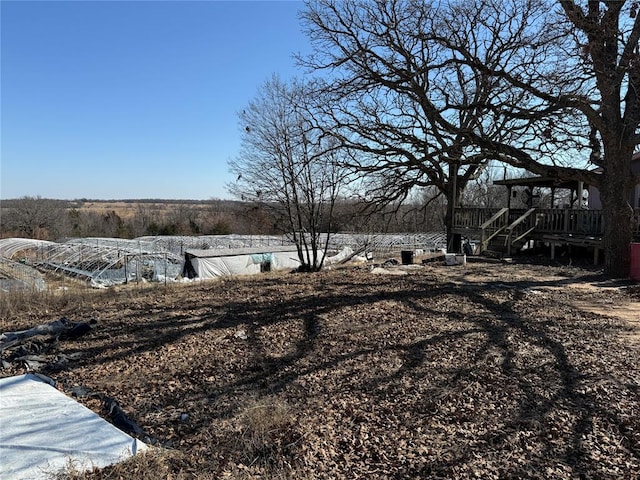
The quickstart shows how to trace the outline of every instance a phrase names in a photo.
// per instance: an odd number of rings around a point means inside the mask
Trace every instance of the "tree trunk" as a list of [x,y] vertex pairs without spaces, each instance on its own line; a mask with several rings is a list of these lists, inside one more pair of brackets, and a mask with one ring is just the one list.
[[459,198],[460,198],[458,182],[458,173],[459,167],[457,163],[451,162],[449,165],[449,180],[446,193],[447,197],[447,208],[445,221],[446,227],[447,251],[457,253],[461,246],[461,242],[460,235],[454,235],[453,230],[455,208],[458,206]]
[[625,278],[629,276],[630,256],[630,243],[633,237],[632,229],[633,209],[629,203],[632,187],[629,179],[634,177],[629,173],[631,153],[617,149],[614,153],[605,151],[606,157],[606,166],[600,187],[603,209],[605,262],[604,269],[606,275],[617,278]]

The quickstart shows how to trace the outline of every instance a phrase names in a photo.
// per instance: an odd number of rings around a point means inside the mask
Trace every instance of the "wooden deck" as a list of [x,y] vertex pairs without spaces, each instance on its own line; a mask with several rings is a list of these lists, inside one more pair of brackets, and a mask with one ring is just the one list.
[[[602,247],[602,241],[604,230],[602,211],[585,209],[547,209],[533,208],[529,209],[489,208],[455,208],[453,233],[478,241],[482,252],[494,249],[510,255],[531,242],[542,242],[551,245],[552,256],[557,245],[575,245],[594,248],[594,262],[598,259],[599,251]],[[635,209],[635,238],[640,239],[640,209]]]

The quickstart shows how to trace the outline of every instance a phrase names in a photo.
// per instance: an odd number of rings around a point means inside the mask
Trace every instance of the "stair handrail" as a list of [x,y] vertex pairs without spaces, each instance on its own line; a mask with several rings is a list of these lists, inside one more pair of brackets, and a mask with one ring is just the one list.
[[531,216],[536,210],[536,208],[531,208],[508,226],[506,228],[507,236],[506,240],[507,246],[507,255],[511,255],[511,249],[513,243],[524,238],[536,228],[536,223],[526,231],[520,235],[515,239],[513,239],[513,232],[517,226],[518,226]]
[[483,223],[480,227],[483,230],[490,226],[493,223],[499,218],[509,211],[509,209],[505,207],[503,207],[497,212],[489,219]]
[[483,223],[480,227],[481,232],[480,247],[481,251],[484,251],[491,240],[506,228],[506,222],[502,225],[497,228],[492,234],[486,237],[486,229],[490,227],[500,219],[506,215],[507,219],[508,217],[509,208],[503,207],[497,212],[489,219]]

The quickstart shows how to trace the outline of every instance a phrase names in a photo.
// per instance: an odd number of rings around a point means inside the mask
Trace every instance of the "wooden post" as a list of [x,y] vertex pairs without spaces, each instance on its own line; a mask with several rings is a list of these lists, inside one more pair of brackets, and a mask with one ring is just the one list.
[[582,209],[583,207],[582,202],[583,198],[584,184],[583,180],[578,182],[577,197],[578,204],[577,209]]

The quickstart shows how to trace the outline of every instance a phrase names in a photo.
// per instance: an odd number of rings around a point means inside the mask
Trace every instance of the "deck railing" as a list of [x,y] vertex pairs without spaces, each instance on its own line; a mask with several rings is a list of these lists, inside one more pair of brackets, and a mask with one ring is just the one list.
[[492,239],[501,234],[507,227],[509,222],[509,209],[505,208],[502,208],[480,226],[480,239],[481,251],[485,251]]
[[456,208],[454,212],[454,228],[465,229],[463,228],[473,229],[477,229],[502,209],[500,208],[486,208],[472,207],[470,208]]
[[[535,223],[535,233],[579,235],[598,237],[603,236],[604,228],[602,210],[576,209],[538,209],[534,211],[535,221],[527,220],[531,224]],[[502,209],[496,208],[456,208],[454,218],[454,229],[458,230],[462,229],[477,230]],[[635,209],[633,230],[635,238],[640,240],[640,209]],[[510,209],[508,217],[508,224],[512,224],[528,210],[523,209]]]
[[515,221],[511,222],[506,229],[506,240],[507,254],[511,255],[513,246],[522,241],[526,241],[530,233],[536,229],[538,220],[535,214],[536,210],[537,209],[531,208],[518,217]]
[[538,221],[536,232],[545,233],[560,233],[576,235],[597,236],[602,236],[604,232],[603,218],[601,210],[574,209],[537,209],[536,213]]
[[[535,231],[541,233],[550,233],[598,236],[603,235],[603,219],[601,210],[574,209],[534,209],[535,222],[529,219],[528,223],[536,225]],[[462,228],[477,229],[501,210],[496,208],[458,208],[455,213],[454,220],[454,229]],[[520,209],[510,209],[509,214],[509,225],[517,220],[528,210]],[[640,222],[640,208],[635,211],[636,224]],[[636,231],[640,233],[637,226]]]

